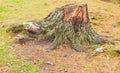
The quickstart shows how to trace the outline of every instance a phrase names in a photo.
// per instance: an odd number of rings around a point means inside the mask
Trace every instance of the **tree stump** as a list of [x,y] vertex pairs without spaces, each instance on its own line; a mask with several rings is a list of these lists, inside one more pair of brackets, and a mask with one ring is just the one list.
[[[20,30],[29,32],[31,34],[32,32],[33,36],[35,34],[39,34],[39,40],[44,39],[53,39],[53,41],[50,47],[51,51],[52,50],[56,48],[60,45],[65,43],[67,39],[68,40],[69,40],[71,44],[70,45],[72,48],[78,51],[86,51],[86,48],[82,46],[88,45],[86,46],[93,44],[101,44],[109,41],[107,41],[107,40],[95,32],[92,28],[90,24],[88,13],[88,8],[87,4],[69,4],[64,6],[63,7],[54,9],[48,16],[41,20],[36,21],[32,21],[15,25],[11,25],[11,27],[7,30],[13,31],[11,32],[16,32],[20,31]],[[23,28],[18,28],[21,27]]]

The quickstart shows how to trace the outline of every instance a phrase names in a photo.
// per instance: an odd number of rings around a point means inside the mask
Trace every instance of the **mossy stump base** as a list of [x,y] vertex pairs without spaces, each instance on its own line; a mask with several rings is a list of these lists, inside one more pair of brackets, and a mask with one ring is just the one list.
[[88,13],[88,8],[87,4],[70,4],[63,6],[64,7],[54,9],[47,17],[41,20],[35,21],[29,21],[27,22],[14,25],[11,25],[8,29],[8,31],[11,31],[15,33],[23,31],[25,31],[32,35],[36,35],[37,34],[39,40],[47,39],[46,40],[52,39],[53,41],[50,47],[51,51],[52,50],[56,48],[60,45],[63,44],[68,40],[70,41],[70,46],[74,49],[78,51],[85,51],[86,53],[86,48],[82,46],[88,45],[86,46],[93,44],[101,44],[109,41],[107,41],[107,40],[95,32],[92,28],[90,24]]

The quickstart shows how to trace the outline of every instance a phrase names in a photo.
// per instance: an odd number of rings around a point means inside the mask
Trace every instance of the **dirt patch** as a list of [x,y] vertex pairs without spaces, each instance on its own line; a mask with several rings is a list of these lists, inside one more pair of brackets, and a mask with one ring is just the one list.
[[[76,52],[73,48],[72,50],[68,45],[59,46],[61,47],[55,50],[49,50],[49,45],[52,43],[50,42],[43,41],[43,42],[34,41],[29,41],[28,43],[27,41],[25,46],[19,45],[21,44],[16,44],[12,46],[12,50],[16,50],[15,51],[17,55],[17,58],[20,59],[28,61],[38,66],[39,66],[40,70],[40,72],[41,72],[45,73],[43,72],[50,73],[48,72],[53,73],[59,72],[57,73],[66,72],[68,73],[73,71],[74,72],[76,72],[76,69],[79,69],[80,67],[79,63],[78,65],[76,61],[80,59],[80,56],[82,57],[81,58],[85,59],[86,55],[85,57],[85,53]],[[71,70],[71,68],[73,68],[72,71]],[[81,55],[77,55],[80,54],[81,54]],[[42,61],[42,65],[41,63]],[[83,54],[83,57],[82,55]]]
[[[19,44],[14,44],[12,47],[12,51],[13,49],[16,53],[18,59],[24,60],[30,62],[36,66],[38,66],[39,70],[40,73],[74,73],[79,72],[77,73],[86,72],[94,72],[96,73],[101,72],[105,73],[103,72],[108,72],[108,73],[112,71],[113,70],[117,69],[117,70],[120,68],[116,68],[119,66],[115,63],[119,63],[120,62],[119,58],[115,58],[114,59],[116,59],[116,62],[113,62],[113,58],[111,59],[107,59],[107,57],[97,56],[92,58],[88,60],[86,58],[86,54],[83,52],[77,52],[73,49],[70,48],[68,44],[60,46],[60,47],[55,50],[49,50],[49,46],[51,43],[52,42],[44,41],[40,42],[33,40],[32,41],[28,41],[25,46],[23,46]],[[114,63],[112,65],[111,62]],[[109,68],[110,70],[107,69]],[[93,69],[94,67],[94,71]],[[104,70],[101,70],[102,69]]]
[[7,72],[9,68],[6,66],[4,67],[0,67],[0,73],[6,73]]

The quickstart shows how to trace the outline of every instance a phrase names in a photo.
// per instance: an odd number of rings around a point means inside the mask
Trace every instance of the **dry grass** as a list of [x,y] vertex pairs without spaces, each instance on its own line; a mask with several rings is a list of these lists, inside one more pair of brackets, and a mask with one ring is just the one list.
[[[47,48],[49,44],[40,43],[38,43],[42,45],[35,45],[28,43],[27,45],[31,47],[22,47],[18,44],[14,44],[14,40],[10,40],[9,35],[9,34],[5,32],[7,26],[12,23],[16,23],[31,20],[38,20],[43,18],[56,7],[59,7],[69,3],[87,3],[89,7],[89,14],[90,18],[94,17],[97,19],[95,20],[90,19],[92,23],[94,23],[92,27],[96,30],[95,31],[102,35],[112,36],[111,37],[107,39],[119,38],[120,36],[120,28],[114,28],[110,25],[115,22],[120,21],[120,7],[117,5],[110,3],[103,2],[99,0],[73,0],[75,1],[69,0],[21,0],[0,0],[0,28],[0,71],[2,67],[8,67],[7,73],[17,73],[19,72],[24,73],[22,72],[31,73],[38,73],[38,71],[41,73],[45,72],[48,73],[52,73],[50,72],[57,73],[105,73],[120,73],[120,57],[103,56],[106,54],[101,54],[88,60],[86,60],[86,54],[81,52],[77,52],[72,49],[67,45],[65,45],[59,49],[52,51],[48,51]],[[115,47],[117,47],[113,49],[119,49],[120,51],[120,42],[116,42]],[[96,45],[97,47],[101,46],[107,48],[108,48],[113,45],[103,44],[105,45]],[[108,32],[110,33],[105,33]]]

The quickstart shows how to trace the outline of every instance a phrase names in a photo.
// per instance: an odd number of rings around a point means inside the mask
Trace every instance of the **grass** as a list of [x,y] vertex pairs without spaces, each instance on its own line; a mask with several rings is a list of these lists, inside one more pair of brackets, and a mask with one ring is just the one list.
[[17,73],[17,72],[21,73],[25,72],[32,73],[37,73],[38,71],[38,69],[28,62],[25,62],[21,60],[15,59],[15,53],[10,51],[10,46],[12,43],[12,39],[11,41],[8,37],[9,33],[8,35],[5,30],[7,29],[1,28],[0,31],[1,32],[0,35],[1,36],[0,39],[1,40],[0,43],[0,67],[5,66],[6,66],[10,67],[9,72],[16,72]]
[[120,0],[110,0],[111,2],[120,4]]
[[[52,11],[55,7],[58,7],[67,4],[66,2],[71,2],[71,3],[74,1],[67,0],[55,2],[50,0],[0,0],[0,28],[1,26],[0,31],[0,67],[8,66],[9,68],[9,69],[8,73],[38,73],[40,67],[36,66],[30,62],[22,60],[16,58],[16,54],[15,52],[10,50],[12,42],[15,41],[9,38],[10,33],[6,33],[6,28],[7,28],[9,24],[13,23],[17,23],[25,21],[35,20],[39,20],[43,18],[48,15],[48,13]],[[85,1],[86,2],[88,1],[88,3],[90,7],[91,10],[96,8],[100,8],[107,9],[110,11],[115,11],[118,10],[113,8],[114,5],[107,4],[98,0],[97,0],[94,4],[92,0],[88,0],[85,0]],[[65,70],[65,68],[68,68],[63,64],[59,64],[58,68],[61,70]],[[40,60],[39,59],[38,65],[41,66],[44,64],[44,61]],[[101,70],[103,66],[102,64],[98,62],[96,66],[98,66]],[[98,48],[102,45],[93,45],[92,48]],[[86,66],[86,67],[91,69],[93,63],[91,64]],[[102,22],[103,17],[101,17],[98,15],[98,17],[95,17],[99,20],[100,18]],[[112,50],[116,47],[111,45],[110,50]],[[75,0],[76,1],[81,2],[82,1]],[[1,25],[5,25],[5,27],[1,27],[3,26]],[[82,0],[83,2],[84,0]],[[90,4],[91,3],[93,4]],[[2,24],[1,23],[2,21]]]
[[115,51],[116,46],[114,45],[112,46],[110,46],[107,50],[107,52],[108,56],[113,57],[120,57],[120,54],[119,53]]
[[8,3],[15,5],[23,5],[25,2],[25,0],[2,0],[3,2]]
[[39,60],[38,63],[39,66],[41,66],[45,63],[44,62],[43,60]]
[[5,29],[1,28],[0,31],[1,32],[0,35],[1,36],[0,39],[1,40],[0,45],[0,59],[1,57],[0,62],[0,66],[2,66],[7,62],[5,61],[11,57],[7,55],[9,54],[5,54],[9,51],[7,51],[8,49],[9,43],[10,45],[10,40],[6,38],[7,36],[7,34],[5,34]]
[[64,64],[60,64],[59,67],[59,69],[63,71],[64,69],[65,71],[65,65]]
[[12,67],[10,67],[10,71],[15,72],[24,73],[22,72],[31,73],[38,73],[38,69],[28,62],[26,62],[19,60],[14,60],[12,61],[8,64]]
[[1,6],[0,6],[0,13],[3,12],[8,12],[10,10],[5,7]]

